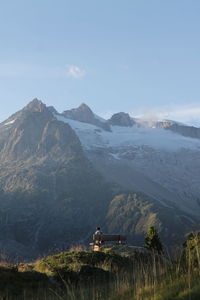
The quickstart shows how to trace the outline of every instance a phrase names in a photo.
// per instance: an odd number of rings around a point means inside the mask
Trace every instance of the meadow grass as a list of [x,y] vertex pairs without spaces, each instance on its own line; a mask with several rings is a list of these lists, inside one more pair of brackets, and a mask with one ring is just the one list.
[[70,252],[64,252],[39,260],[33,264],[15,265],[0,264],[0,300],[43,300],[47,299],[52,300],[151,300],[200,300],[200,281],[199,256],[195,248],[197,254],[194,259],[192,253],[188,252],[185,258],[180,254],[174,258],[168,257],[154,253],[141,253],[136,251],[124,257],[111,251],[107,253],[86,251],[77,248]]

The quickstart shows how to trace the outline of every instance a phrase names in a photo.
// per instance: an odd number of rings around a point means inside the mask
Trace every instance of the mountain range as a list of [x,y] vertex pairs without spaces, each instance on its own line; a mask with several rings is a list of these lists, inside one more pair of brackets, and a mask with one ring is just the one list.
[[199,225],[200,209],[200,186],[199,181],[200,159],[200,128],[192,127],[169,120],[146,121],[132,117],[123,112],[116,113],[108,120],[99,117],[85,104],[62,113],[57,112],[54,107],[48,107],[38,99],[34,99],[25,107],[0,124],[0,241],[1,253],[16,259],[29,259],[48,252],[66,248],[79,243],[88,245],[93,231],[97,225],[101,226],[104,232],[127,234],[130,243],[141,243],[145,233],[149,226],[156,226],[164,242],[169,245],[180,242],[186,232],[197,229]]

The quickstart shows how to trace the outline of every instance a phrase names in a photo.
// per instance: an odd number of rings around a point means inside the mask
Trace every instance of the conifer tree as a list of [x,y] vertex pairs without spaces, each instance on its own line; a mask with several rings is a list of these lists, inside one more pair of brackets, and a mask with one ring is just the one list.
[[154,250],[154,251],[158,252],[158,254],[164,253],[163,252],[163,247],[159,237],[156,229],[152,226],[151,226],[148,231],[145,238],[145,243],[144,247],[150,250]]
[[188,261],[194,265],[195,267],[198,266],[200,271],[200,232],[192,232],[187,235],[187,239],[184,243],[183,246],[183,254],[182,256],[183,262],[187,262],[188,264]]

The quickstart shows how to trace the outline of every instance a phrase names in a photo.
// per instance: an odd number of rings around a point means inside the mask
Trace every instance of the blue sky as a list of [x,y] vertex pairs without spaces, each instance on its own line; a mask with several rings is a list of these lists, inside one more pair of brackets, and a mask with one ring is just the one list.
[[100,0],[52,0],[8,0],[1,1],[0,14],[0,101],[1,105],[0,116],[1,121],[25,105],[32,99],[36,97],[60,111],[77,106],[83,102],[87,103],[95,112],[103,116],[108,116],[112,113],[119,111],[129,112],[133,115],[148,114],[152,115],[158,114],[170,117],[188,120],[195,119],[200,115],[200,1],[196,0],[187,1],[183,0]]

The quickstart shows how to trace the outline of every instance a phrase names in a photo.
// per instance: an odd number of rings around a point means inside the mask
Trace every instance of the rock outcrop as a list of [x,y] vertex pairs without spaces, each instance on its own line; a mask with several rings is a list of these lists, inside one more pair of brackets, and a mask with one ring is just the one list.
[[131,119],[128,113],[120,112],[118,113],[117,113],[113,115],[112,116],[108,121],[108,123],[112,125],[123,126],[129,127],[133,126],[134,123],[133,119]]
[[69,110],[64,111],[62,114],[63,115],[67,118],[78,121],[94,125],[103,129],[107,131],[110,131],[110,126],[101,118],[95,115],[92,111],[86,104],[82,103],[78,108],[76,108]]

